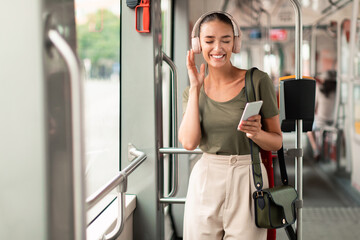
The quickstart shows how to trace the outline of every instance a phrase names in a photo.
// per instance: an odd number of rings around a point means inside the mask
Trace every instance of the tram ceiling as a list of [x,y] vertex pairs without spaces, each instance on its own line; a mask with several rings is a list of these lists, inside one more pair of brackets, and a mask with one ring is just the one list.
[[[294,10],[290,0],[223,0],[221,3],[220,9],[228,12],[233,15],[240,25],[246,27],[264,25],[267,20],[264,12],[270,14],[272,27],[281,26],[294,26],[295,18]],[[334,10],[341,9],[353,0],[298,0],[302,7],[303,19],[303,26],[310,26],[321,17],[325,16]],[[351,14],[350,9],[349,7],[349,14]]]

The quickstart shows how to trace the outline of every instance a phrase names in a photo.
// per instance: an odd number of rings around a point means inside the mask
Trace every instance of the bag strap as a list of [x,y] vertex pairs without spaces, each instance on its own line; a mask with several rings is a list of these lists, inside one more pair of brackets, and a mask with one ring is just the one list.
[[[255,186],[258,191],[261,191],[263,186],[260,161],[259,154],[259,146],[250,139],[249,140],[251,153],[253,173],[253,177]],[[253,72],[258,68],[252,68],[245,74],[245,90],[247,102],[255,101],[256,97],[255,90],[253,82]],[[283,150],[283,146],[277,151],[282,182],[284,185],[288,185],[288,179]],[[291,225],[284,227],[287,235],[290,240],[296,240],[297,238],[294,230]]]
[[[250,138],[249,140],[252,160],[253,174],[254,183],[257,190],[259,191],[262,189],[263,185],[261,169],[259,154],[259,149],[258,145],[254,143]],[[254,71],[258,68],[253,67],[246,73],[245,80],[245,91],[247,102],[257,101],[256,100],[256,95],[253,80],[253,75]],[[277,152],[278,157],[279,161],[280,172],[281,176],[281,180],[284,185],[288,185],[288,178],[285,161],[284,157],[283,146]]]
[[[259,148],[257,144],[256,144],[249,138],[250,147],[252,162],[253,177],[255,188],[259,191],[262,189],[263,185],[261,170],[260,160],[259,153]],[[256,101],[256,95],[254,86],[253,81],[253,72],[258,68],[252,68],[246,72],[245,79],[245,91],[247,103],[248,102]]]
[[281,180],[284,185],[288,185],[288,177],[286,167],[284,155],[283,146],[277,151],[277,155],[278,157],[280,170]]
[[297,238],[297,236],[292,226],[291,225],[287,225],[289,226],[285,227],[285,231],[287,235],[290,240],[296,240]]

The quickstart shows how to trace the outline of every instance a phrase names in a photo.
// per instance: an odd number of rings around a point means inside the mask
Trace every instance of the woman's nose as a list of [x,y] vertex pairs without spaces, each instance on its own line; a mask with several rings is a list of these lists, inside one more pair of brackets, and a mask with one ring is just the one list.
[[214,47],[216,50],[221,49],[221,42],[215,42],[215,47]]

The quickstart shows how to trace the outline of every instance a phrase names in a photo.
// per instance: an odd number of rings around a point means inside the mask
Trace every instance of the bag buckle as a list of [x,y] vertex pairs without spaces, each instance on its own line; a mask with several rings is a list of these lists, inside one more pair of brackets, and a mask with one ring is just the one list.
[[255,198],[262,197],[264,196],[263,191],[256,191],[255,194],[256,192]]

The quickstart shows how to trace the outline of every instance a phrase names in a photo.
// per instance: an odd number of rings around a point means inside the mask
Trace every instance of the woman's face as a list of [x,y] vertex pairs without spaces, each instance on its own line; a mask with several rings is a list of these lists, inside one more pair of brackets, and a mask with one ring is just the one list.
[[232,53],[234,36],[232,26],[228,24],[218,20],[214,20],[209,22],[203,23],[200,30],[200,42],[204,59],[205,59],[209,66],[215,67],[219,67],[223,66],[230,61],[231,53]]

